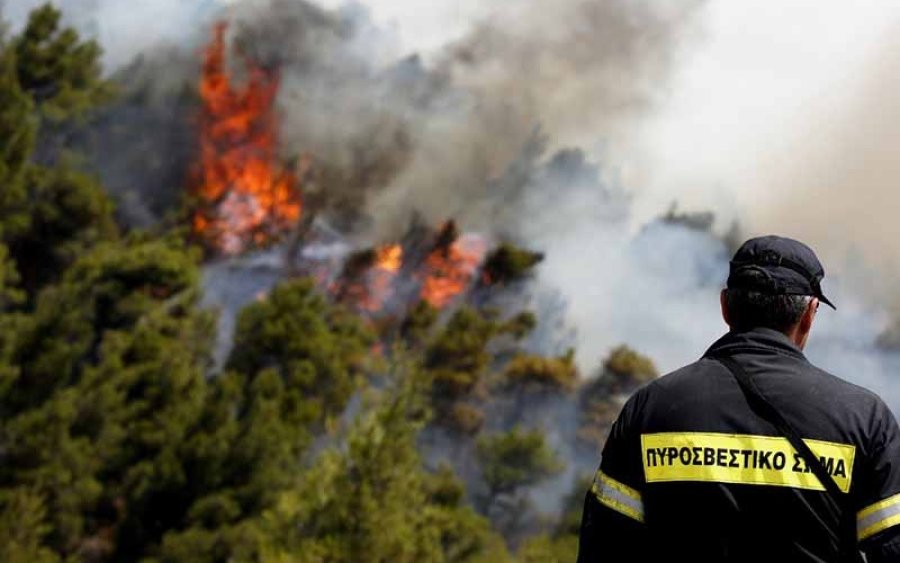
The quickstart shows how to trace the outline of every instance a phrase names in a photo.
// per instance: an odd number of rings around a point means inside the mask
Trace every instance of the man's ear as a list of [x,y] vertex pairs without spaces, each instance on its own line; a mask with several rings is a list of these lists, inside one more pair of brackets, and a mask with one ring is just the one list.
[[725,323],[730,327],[731,325],[730,319],[730,315],[728,309],[726,299],[726,291],[727,290],[723,289],[720,294],[720,301],[721,311],[722,317]]
[[800,320],[799,327],[800,334],[807,334],[810,332],[819,304],[819,298],[813,297],[809,302],[805,311]]
[[808,304],[806,309],[794,329],[791,338],[794,342],[801,350],[805,347],[819,304],[819,298],[812,298]]

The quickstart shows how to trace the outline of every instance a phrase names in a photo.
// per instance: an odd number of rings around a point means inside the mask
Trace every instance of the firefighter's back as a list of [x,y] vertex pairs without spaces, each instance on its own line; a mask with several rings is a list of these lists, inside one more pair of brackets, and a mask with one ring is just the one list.
[[699,361],[650,383],[629,399],[610,431],[596,476],[586,496],[579,545],[579,563],[619,561],[790,561],[795,562],[858,561],[861,549],[872,563],[900,563],[900,429],[892,413],[875,394],[828,374],[810,364],[802,353],[821,302],[834,308],[821,289],[824,269],[811,248],[793,239],[765,235],[744,242],[729,263],[729,277],[720,296],[722,316],[729,329]]
[[[834,560],[840,547],[832,531],[841,528],[841,515],[836,513],[819,483],[800,456],[770,423],[753,411],[733,375],[719,361],[708,357],[657,380],[634,395],[622,414],[639,452],[640,466],[629,469],[640,473],[645,520],[653,549],[662,556],[711,561],[810,560]],[[872,447],[871,436],[878,434],[878,413],[886,409],[876,395],[815,368],[775,331],[759,330],[745,335],[730,335],[714,345],[709,352],[731,354],[754,379],[760,389],[809,444],[847,496],[846,511],[864,505],[867,492],[854,485],[854,477],[872,470],[866,463]]]

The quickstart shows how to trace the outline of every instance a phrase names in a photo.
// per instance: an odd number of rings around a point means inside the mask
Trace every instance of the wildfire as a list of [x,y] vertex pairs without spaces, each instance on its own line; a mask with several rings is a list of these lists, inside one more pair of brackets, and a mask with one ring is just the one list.
[[453,223],[448,221],[441,233],[452,230],[452,234],[445,237],[439,237],[439,244],[427,257],[424,264],[420,297],[436,308],[443,308],[450,304],[455,297],[467,289],[477,272],[486,252],[486,244],[484,240],[474,235],[457,235]]
[[404,306],[421,299],[440,309],[447,307],[459,295],[468,290],[476,279],[486,253],[487,242],[476,235],[460,234],[454,222],[448,220],[438,231],[413,230],[414,236],[405,238],[406,244],[389,244],[356,252],[345,260],[341,274],[328,288],[336,299],[370,313],[383,312],[388,304]]
[[215,26],[212,42],[206,47],[199,91],[202,102],[200,125],[200,157],[194,191],[200,201],[193,217],[194,231],[214,249],[227,254],[235,254],[251,246],[259,246],[279,237],[296,224],[302,208],[294,174],[277,166],[277,130],[274,111],[274,102],[279,86],[278,76],[247,61],[248,78],[242,88],[235,87],[227,73],[225,61],[225,22]]
[[394,291],[393,283],[403,264],[403,249],[398,243],[357,252],[349,256],[343,265],[343,269],[337,280],[328,287],[337,300],[352,304],[362,310],[374,313],[382,310],[385,303]]
[[402,266],[403,250],[399,244],[393,244],[384,246],[376,250],[375,263],[369,273],[369,281],[367,295],[361,304],[363,308],[371,312],[381,310],[392,291],[392,283]]
[[398,271],[402,266],[403,248],[398,244],[394,244],[380,247],[376,254],[376,261],[375,268],[388,272],[394,273]]

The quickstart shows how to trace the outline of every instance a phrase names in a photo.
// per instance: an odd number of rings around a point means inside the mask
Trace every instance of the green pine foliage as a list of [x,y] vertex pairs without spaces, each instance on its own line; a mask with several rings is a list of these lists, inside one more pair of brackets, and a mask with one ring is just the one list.
[[546,478],[556,474],[563,469],[563,465],[546,443],[543,433],[538,430],[524,430],[520,428],[514,428],[510,431],[482,437],[477,441],[477,455],[491,498],[503,494],[512,494],[523,488],[537,483]]
[[26,227],[29,218],[25,209],[26,191],[23,176],[33,152],[38,128],[38,121],[34,114],[34,100],[21,89],[16,70],[16,60],[13,52],[4,41],[0,41],[0,218],[1,236],[15,234]]
[[30,295],[34,295],[38,290],[49,282],[57,279],[60,273],[85,251],[98,243],[115,239],[119,233],[113,218],[113,208],[112,203],[96,180],[77,170],[67,161],[56,168],[33,165],[26,170],[25,181],[28,196],[23,206],[29,218],[27,227],[6,239],[19,269],[23,289]]
[[570,563],[577,559],[578,535],[569,535],[556,537],[544,534],[528,538],[518,551],[518,562],[523,563]]
[[196,308],[198,274],[194,256],[168,241],[104,243],[72,265],[60,283],[44,290],[13,346],[17,374],[13,384],[4,388],[0,411],[4,430],[0,443],[5,458],[0,471],[0,486],[27,486],[43,495],[52,527],[47,543],[66,556],[110,555],[159,536],[173,506],[168,499],[183,483],[184,473],[178,447],[201,412],[205,391],[204,367],[208,365],[213,319]]
[[4,244],[0,243],[0,312],[8,312],[14,307],[21,304],[25,298],[24,294],[19,287],[20,277],[15,262],[11,259],[8,247]]
[[34,100],[42,116],[54,121],[83,116],[85,112],[110,99],[113,85],[102,79],[100,61],[101,49],[95,41],[83,41],[74,29],[61,27],[61,13],[48,2],[31,13],[28,23],[20,35],[13,40],[11,46],[16,58],[18,79],[22,89]]
[[110,98],[113,86],[101,77],[99,46],[92,41],[83,41],[73,29],[60,27],[60,11],[47,4],[33,11],[22,33],[12,39],[0,41],[0,189],[0,236],[9,249],[21,277],[21,286],[32,299],[43,285],[58,278],[63,268],[71,264],[78,255],[97,243],[115,238],[117,230],[112,217],[112,204],[100,185],[92,177],[77,170],[74,155],[66,155],[57,166],[45,166],[32,162],[36,139],[40,136],[48,146],[54,130],[68,120],[81,118],[94,107]]
[[544,259],[544,254],[517,247],[509,243],[502,243],[486,257],[483,267],[483,272],[487,282],[491,284],[504,284],[523,279],[530,275],[535,266]]
[[638,384],[648,382],[657,377],[659,374],[652,360],[625,345],[621,345],[612,350],[603,367],[610,376]]
[[624,402],[624,398],[639,387],[658,377],[658,372],[652,360],[636,351],[626,345],[620,345],[613,349],[604,362],[601,370],[593,379],[581,386],[579,390],[580,414],[581,421],[578,436],[581,445],[592,451],[599,451],[606,439],[608,430],[617,416]]
[[438,320],[439,311],[425,300],[420,300],[414,306],[410,308],[400,326],[400,335],[407,344],[412,347],[420,347],[426,343],[431,332]]
[[535,391],[558,390],[569,391],[575,388],[578,382],[578,374],[574,359],[574,350],[570,349],[565,355],[554,358],[549,358],[533,354],[518,354],[510,361],[505,370],[505,376],[509,386]]
[[429,345],[425,357],[425,368],[433,372],[436,391],[441,397],[460,397],[472,391],[480,381],[489,364],[491,357],[485,347],[498,332],[498,324],[471,308],[466,307],[458,310],[452,317],[442,331]]
[[54,563],[60,561],[59,555],[43,545],[43,541],[51,529],[47,522],[47,512],[42,497],[38,494],[23,487],[0,491],[0,554],[0,560],[9,563]]
[[298,416],[297,423],[325,422],[341,413],[365,370],[365,363],[375,337],[362,323],[360,318],[343,308],[332,306],[315,289],[312,280],[304,279],[279,285],[264,299],[247,307],[240,315],[234,339],[234,346],[227,368],[245,374],[250,382],[267,369],[280,378],[296,404],[293,408]]
[[[425,340],[423,356],[423,367],[432,377],[432,399],[438,423],[466,434],[473,434],[481,428],[483,415],[476,403],[483,402],[488,393],[486,378],[495,360],[500,354],[490,348],[503,336],[517,341],[527,335],[535,326],[534,316],[529,311],[519,314],[505,321],[499,320],[495,311],[485,311],[466,306],[457,310],[440,330],[430,339]],[[413,310],[413,315],[423,316],[428,314],[428,310],[418,307]]]
[[274,535],[273,547],[265,554],[267,560],[305,562],[330,561],[413,562],[421,561],[454,562],[503,559],[506,550],[485,519],[464,504],[461,485],[446,468],[433,473],[424,472],[414,440],[424,421],[426,395],[417,375],[407,374],[396,380],[374,410],[361,416],[350,432],[345,450],[333,449],[323,454],[312,468],[298,478],[296,487],[284,494],[275,509],[265,515],[265,525]]

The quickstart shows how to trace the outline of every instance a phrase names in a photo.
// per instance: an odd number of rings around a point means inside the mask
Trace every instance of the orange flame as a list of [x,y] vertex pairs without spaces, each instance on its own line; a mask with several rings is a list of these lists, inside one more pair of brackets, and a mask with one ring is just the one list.
[[351,304],[360,310],[372,313],[380,311],[395,289],[393,283],[403,264],[403,248],[398,244],[388,244],[351,256],[344,265],[344,269],[339,279],[329,285],[329,291],[340,301]]
[[486,253],[486,243],[482,238],[471,235],[463,235],[445,247],[439,247],[432,251],[426,259],[424,266],[424,277],[420,293],[420,297],[436,308],[443,308],[452,302],[455,297],[467,289],[476,273]]
[[[437,233],[432,250],[421,263],[413,266],[411,276],[419,284],[418,292],[414,294],[436,308],[442,309],[451,304],[456,297],[469,289],[476,277],[487,250],[487,241],[475,235],[459,235],[454,222],[448,221]],[[338,280],[329,285],[329,291],[340,301],[351,304],[359,310],[374,313],[383,311],[388,301],[400,291],[403,299],[413,297],[402,290],[403,284],[397,284],[397,278],[404,269],[406,257],[404,247],[395,243],[381,246],[371,250],[353,255],[344,263],[344,270]]]
[[369,285],[366,297],[361,303],[362,308],[368,311],[375,312],[381,310],[392,291],[392,283],[402,266],[403,250],[399,244],[384,245],[377,249],[375,262],[369,273]]
[[294,225],[300,216],[302,208],[295,177],[291,172],[279,168],[276,163],[277,131],[274,112],[274,103],[279,84],[278,76],[248,62],[248,79],[242,89],[233,86],[226,70],[225,57],[225,23],[217,23],[212,40],[205,51],[202,76],[199,91],[202,102],[200,125],[200,160],[195,189],[200,204],[193,217],[194,231],[212,247],[226,254],[238,253],[250,246],[264,244],[278,238]]

